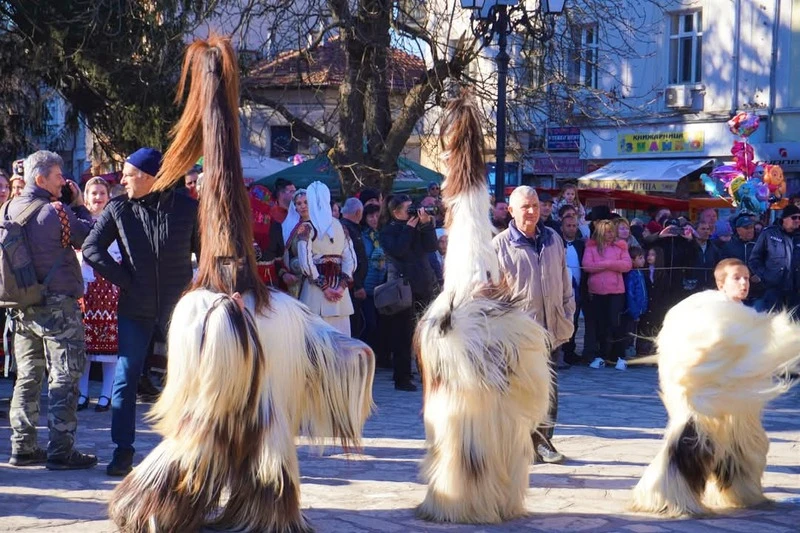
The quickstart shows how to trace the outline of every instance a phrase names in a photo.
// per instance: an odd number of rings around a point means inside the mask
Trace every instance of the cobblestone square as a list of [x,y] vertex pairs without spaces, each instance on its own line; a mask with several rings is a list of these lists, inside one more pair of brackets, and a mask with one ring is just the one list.
[[[347,456],[337,447],[328,447],[321,455],[300,439],[303,508],[319,532],[498,531],[580,531],[649,533],[670,532],[699,533],[729,531],[773,533],[798,531],[800,520],[800,387],[793,390],[769,406],[764,420],[771,442],[764,487],[773,504],[720,517],[685,520],[662,520],[625,511],[630,491],[656,450],[667,417],[656,392],[657,374],[653,367],[635,367],[623,372],[610,368],[573,367],[560,373],[560,414],[554,443],[569,459],[562,465],[531,465],[528,501],[530,517],[498,526],[438,525],[415,520],[413,509],[424,497],[425,488],[418,479],[418,465],[424,453],[424,434],[421,416],[421,394],[394,391],[390,372],[378,371],[374,392],[377,408],[365,429],[364,447],[360,455]],[[106,515],[106,501],[117,480],[106,476],[104,468],[114,450],[109,435],[110,413],[96,413],[91,409],[79,413],[78,445],[81,450],[99,454],[101,464],[91,471],[51,472],[41,467],[11,468],[7,463],[10,451],[8,418],[0,419],[0,531],[35,531],[97,533],[116,530]],[[141,419],[148,405],[139,404],[140,428],[137,434],[137,463],[159,440]],[[8,398],[11,391],[9,380],[0,381],[0,397]],[[40,428],[40,444],[45,445],[46,428]],[[8,410],[8,400],[2,401],[2,410]]]

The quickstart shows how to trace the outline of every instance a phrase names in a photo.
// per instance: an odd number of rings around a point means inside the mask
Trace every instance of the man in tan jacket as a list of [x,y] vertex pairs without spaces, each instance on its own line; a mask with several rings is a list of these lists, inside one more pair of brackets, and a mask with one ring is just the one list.
[[[494,238],[493,242],[507,282],[514,296],[520,299],[531,316],[549,332],[552,342],[551,364],[555,365],[558,359],[560,346],[569,340],[574,330],[573,319],[575,305],[570,272],[566,264],[564,247],[557,233],[544,225],[540,219],[539,200],[535,189],[527,186],[520,186],[513,191],[510,198],[509,211],[512,217],[509,227]],[[555,449],[551,441],[557,416],[558,396],[557,377],[554,373],[550,414],[550,424],[537,428],[532,435],[537,460],[550,463],[561,463],[565,458]]]

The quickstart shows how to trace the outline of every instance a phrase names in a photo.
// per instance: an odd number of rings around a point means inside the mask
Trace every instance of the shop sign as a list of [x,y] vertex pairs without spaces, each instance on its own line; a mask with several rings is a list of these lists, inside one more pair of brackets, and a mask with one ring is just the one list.
[[555,127],[553,128],[547,128],[546,136],[547,151],[578,151],[580,144],[580,128],[576,127]]
[[691,152],[702,152],[705,146],[704,141],[704,132],[699,131],[695,132],[664,132],[644,134],[618,134],[618,153],[622,155],[654,155],[675,154]]

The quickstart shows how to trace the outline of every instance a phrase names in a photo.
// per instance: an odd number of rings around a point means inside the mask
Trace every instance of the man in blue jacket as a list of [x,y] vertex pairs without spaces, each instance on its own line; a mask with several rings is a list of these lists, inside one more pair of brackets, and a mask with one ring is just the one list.
[[[15,327],[15,353],[17,364],[17,377],[9,414],[12,431],[10,465],[21,466],[45,463],[50,470],[67,470],[89,468],[98,463],[95,456],[78,452],[74,447],[77,418],[78,383],[86,359],[84,329],[78,300],[84,293],[82,274],[73,247],[80,247],[89,232],[91,216],[83,203],[81,192],[73,182],[69,182],[73,200],[68,206],[59,201],[66,182],[62,173],[63,161],[58,154],[47,151],[38,151],[28,157],[24,164],[25,187],[21,195],[13,199],[8,206],[7,217],[17,220],[29,214],[28,222],[23,226],[38,280],[46,284],[47,292],[43,303],[22,309],[13,309],[11,314]],[[46,451],[38,447],[36,426],[38,422],[40,396],[46,370],[48,374],[48,413],[49,443]]]
[[[198,252],[197,202],[188,196],[174,191],[151,192],[162,158],[161,153],[151,148],[143,148],[129,155],[123,168],[122,183],[128,194],[110,201],[87,238],[82,249],[84,260],[102,276],[120,288],[118,311],[119,356],[112,395],[112,440],[117,446],[113,459],[106,469],[109,476],[124,476],[132,470],[134,451],[137,385],[147,354],[148,348],[157,328],[166,331],[169,318],[176,303],[192,279],[191,253]],[[107,251],[110,243],[118,241],[123,263],[117,263]]]

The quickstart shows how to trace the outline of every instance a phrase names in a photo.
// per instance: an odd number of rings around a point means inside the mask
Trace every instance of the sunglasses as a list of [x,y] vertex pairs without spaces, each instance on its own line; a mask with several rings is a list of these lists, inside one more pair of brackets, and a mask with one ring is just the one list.
[[796,221],[800,220],[800,215],[793,215],[789,218],[791,218],[791,220]]

